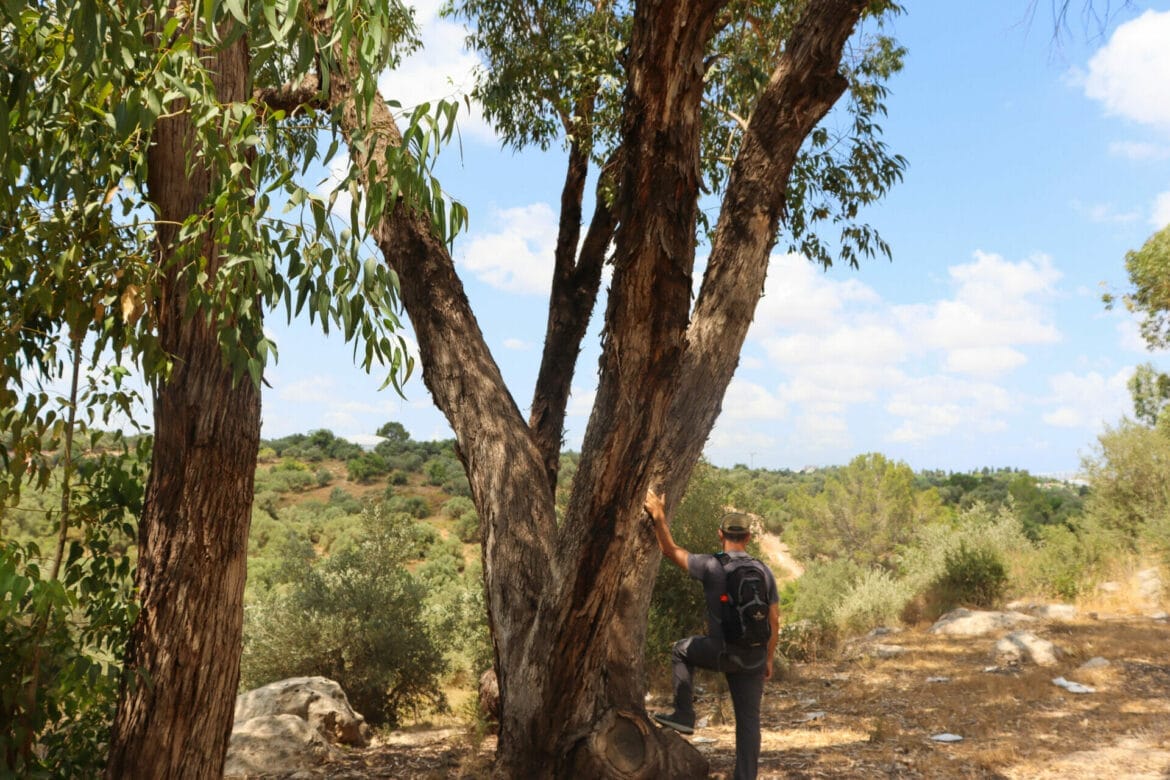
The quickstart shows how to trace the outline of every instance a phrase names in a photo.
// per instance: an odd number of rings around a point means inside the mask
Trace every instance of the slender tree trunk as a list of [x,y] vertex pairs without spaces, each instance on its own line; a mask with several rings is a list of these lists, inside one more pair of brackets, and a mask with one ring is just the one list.
[[[238,686],[247,544],[260,425],[260,392],[246,376],[236,383],[223,357],[216,332],[201,315],[186,312],[185,275],[175,256],[189,262],[202,255],[212,276],[221,262],[211,230],[204,234],[201,247],[177,247],[178,224],[203,209],[213,184],[211,172],[199,167],[188,173],[185,162],[195,141],[187,115],[180,113],[158,123],[149,157],[148,189],[160,217],[158,261],[163,272],[156,312],[161,345],[174,359],[173,373],[159,382],[153,396],[155,433],[152,462],[139,531],[137,580],[141,609],[128,646],[126,671],[115,721],[107,776],[111,778],[221,778]],[[218,100],[223,103],[248,99],[247,39],[241,39],[225,50],[207,51]]]

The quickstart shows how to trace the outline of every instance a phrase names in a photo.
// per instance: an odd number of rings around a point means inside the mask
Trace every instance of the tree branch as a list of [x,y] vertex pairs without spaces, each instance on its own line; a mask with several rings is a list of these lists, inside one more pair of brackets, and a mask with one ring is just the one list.
[[709,431],[718,415],[763,288],[769,259],[783,212],[789,177],[802,143],[848,86],[839,71],[843,48],[865,8],[865,0],[811,0],[798,21],[781,58],[754,111],[730,177],[707,268],[687,334],[687,347],[670,416],[672,423],[656,470],[670,493],[677,497],[689,476],[691,465],[697,460],[706,439],[689,434],[689,430]]
[[257,103],[270,111],[282,111],[290,115],[295,115],[309,108],[323,109],[328,108],[328,101],[321,91],[319,78],[315,75],[309,75],[299,82],[290,82],[279,86],[254,90],[253,96]]
[[577,248],[580,235],[581,205],[588,161],[586,155],[574,143],[562,196],[561,216],[544,349],[531,407],[529,423],[533,437],[544,458],[550,488],[555,492],[566,409],[581,343],[596,302],[605,255],[616,225],[614,214],[608,205],[603,191],[611,182],[621,151],[616,153],[602,170],[596,188],[594,213],[579,254]]

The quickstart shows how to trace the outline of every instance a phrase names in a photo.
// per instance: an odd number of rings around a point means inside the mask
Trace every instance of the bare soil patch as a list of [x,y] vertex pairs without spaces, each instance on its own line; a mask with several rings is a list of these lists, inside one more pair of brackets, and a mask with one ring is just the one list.
[[[997,637],[953,639],[930,635],[923,626],[856,643],[831,659],[792,665],[767,684],[764,701],[761,778],[1060,778],[1170,778],[1170,624],[1137,615],[1044,624],[1035,630],[1063,650],[1057,667],[995,667],[990,651]],[[329,776],[353,778],[473,778],[487,775],[495,740],[473,740],[462,729],[398,732],[378,739],[372,747],[349,754],[342,765],[333,765]],[[699,679],[698,715],[708,721],[691,740],[709,758],[713,778],[730,778],[734,762],[734,725],[730,701],[717,675]],[[1093,687],[1095,693],[1076,695],[1051,683],[1058,676]],[[879,659],[865,652],[875,643],[903,648],[903,652]],[[1107,667],[1081,671],[1080,665],[1095,656],[1109,660]],[[930,738],[941,733],[959,734],[961,742],[939,743]],[[649,708],[666,707],[668,694],[661,690]]]

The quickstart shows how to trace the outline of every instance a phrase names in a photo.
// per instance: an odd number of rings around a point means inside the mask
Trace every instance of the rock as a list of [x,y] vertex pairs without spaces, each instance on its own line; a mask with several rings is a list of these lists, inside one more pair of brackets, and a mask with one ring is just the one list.
[[1077,670],[1091,670],[1108,667],[1110,663],[1107,659],[1097,656],[1083,663]]
[[236,700],[235,719],[237,726],[257,717],[284,715],[293,715],[303,720],[328,742],[363,747],[368,743],[370,729],[363,716],[353,710],[342,687],[334,681],[319,676],[292,678],[279,681],[239,695]]
[[994,647],[993,654],[998,663],[1033,663],[1040,666],[1053,666],[1058,662],[1059,650],[1052,642],[1040,638],[1028,631],[1016,631],[1000,639]]
[[307,720],[292,714],[258,716],[236,724],[230,739],[224,773],[224,778],[245,778],[260,775],[289,774],[320,766],[334,757],[335,750],[318,730],[312,727]]
[[963,740],[963,736],[951,733],[946,732],[937,734],[931,736],[931,740],[946,743],[955,743]]
[[906,648],[898,645],[882,644],[878,643],[869,648],[868,653],[870,656],[881,659],[895,658],[908,652]]
[[479,714],[486,722],[498,722],[500,703],[498,680],[494,669],[489,669],[481,675],[478,686],[479,698]]
[[1077,609],[1074,605],[1062,604],[1049,604],[1045,605],[1034,605],[1028,612],[1032,615],[1042,620],[1063,621],[1071,621],[1075,619],[1077,615]]
[[1074,694],[1084,694],[1095,693],[1095,689],[1077,682],[1067,680],[1063,677],[1057,677],[1052,680],[1053,684],[1063,688]]
[[950,681],[950,677],[944,676],[938,675],[940,676],[931,676],[926,678],[926,682],[931,683],[946,683]]
[[1151,568],[1140,571],[1135,575],[1137,582],[1139,593],[1144,600],[1151,602],[1157,602],[1161,598],[1163,590],[1163,582],[1160,572],[1156,569]]
[[1149,614],[1149,617],[1153,620],[1161,622],[1165,622],[1170,618],[1170,614],[1164,611],[1160,611]]
[[884,626],[880,626],[873,629],[867,634],[867,638],[876,638],[899,633],[903,630],[899,627]]
[[1108,582],[1101,583],[1097,586],[1097,590],[1103,593],[1116,593],[1120,591],[1120,585],[1116,582],[1110,581]]
[[950,636],[964,637],[981,636],[1001,630],[1014,628],[1019,625],[1035,621],[1033,617],[1017,612],[975,611],[959,608],[945,614],[929,629],[929,633]]

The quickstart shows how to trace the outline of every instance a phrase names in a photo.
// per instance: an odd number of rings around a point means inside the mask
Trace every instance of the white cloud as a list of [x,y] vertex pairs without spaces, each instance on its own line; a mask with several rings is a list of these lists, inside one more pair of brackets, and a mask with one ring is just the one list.
[[546,295],[550,289],[557,230],[556,215],[546,203],[536,203],[527,206],[498,210],[492,215],[499,228],[497,232],[472,236],[465,246],[460,263],[482,281],[496,288],[511,292]]
[[1113,205],[1104,203],[1090,204],[1085,204],[1075,199],[1072,204],[1073,208],[1092,222],[1104,224],[1127,224],[1138,221],[1141,217],[1140,213],[1135,211],[1123,212],[1118,212]]
[[831,280],[823,271],[800,255],[789,254],[771,257],[764,294],[759,303],[752,329],[757,338],[782,330],[803,327],[818,328],[848,306],[880,302],[880,297],[869,287],[853,278],[841,282]]
[[503,346],[507,349],[517,351],[527,351],[531,349],[533,345],[529,342],[516,338],[506,338],[503,342]]
[[1042,415],[1042,420],[1050,426],[1066,428],[1082,428],[1094,431],[1100,429],[1104,423],[1112,423],[1128,412],[1129,402],[1128,381],[1133,372],[1133,366],[1127,366],[1111,376],[1105,376],[1095,371],[1084,374],[1063,372],[1049,378],[1050,396],[1047,400],[1050,410]]
[[962,347],[951,350],[947,355],[944,366],[949,371],[983,377],[992,377],[1023,365],[1027,362],[1026,356],[1017,350],[1006,346],[989,346],[987,347]]
[[1170,191],[1166,191],[1158,195],[1155,199],[1150,220],[1150,223],[1155,229],[1160,230],[1164,227],[1170,225]]
[[746,463],[754,466],[754,454],[774,450],[778,443],[777,438],[758,428],[739,426],[731,426],[720,421],[714,428],[707,442],[707,453],[720,452],[725,460]]
[[906,442],[921,441],[946,435],[961,429],[981,433],[1002,430],[1006,425],[1002,417],[1014,407],[1011,395],[1002,387],[988,382],[975,382],[948,376],[937,375],[910,379],[898,391],[892,394],[885,407],[887,412],[900,420],[898,427],[890,434],[889,439],[894,442]]
[[303,403],[314,403],[327,402],[336,396],[336,382],[332,376],[317,376],[309,377],[292,382],[282,387],[275,387],[279,400]]
[[383,74],[379,79],[379,89],[387,100],[394,100],[407,109],[425,102],[432,103],[439,99],[457,100],[460,107],[457,116],[457,126],[461,135],[493,143],[497,140],[493,131],[483,118],[477,104],[473,102],[469,113],[463,99],[474,87],[474,73],[479,64],[477,56],[465,49],[464,42],[467,32],[462,24],[439,18],[438,9],[441,3],[423,2],[413,4],[416,10],[415,17],[423,44],[422,48],[404,59],[398,68]]
[[994,254],[976,251],[974,262],[950,267],[949,274],[956,287],[954,298],[927,304],[899,307],[894,311],[906,329],[924,347],[942,351],[946,355],[945,365],[948,370],[983,377],[990,377],[1022,365],[1027,359],[1016,347],[1023,345],[1052,343],[1060,340],[1061,334],[1050,321],[1050,313],[1042,301],[1053,294],[1061,275],[1045,255],[1014,263]]
[[758,384],[739,379],[733,379],[729,385],[723,400],[721,418],[732,420],[778,420],[786,417],[786,405],[780,398],[774,395]]
[[1139,17],[1118,27],[1107,44],[1091,58],[1082,85],[1087,96],[1102,103],[1109,114],[1121,116],[1134,121],[1170,129],[1170,102],[1166,96],[1166,87],[1170,79],[1170,12],[1147,11]]
[[852,442],[847,422],[843,416],[813,407],[796,419],[794,439],[800,442],[802,449],[812,456],[850,449]]
[[566,415],[576,417],[586,417],[591,414],[596,396],[596,389],[583,387],[574,385],[571,389],[570,396],[566,409]]
[[1109,144],[1109,153],[1114,156],[1140,162],[1165,160],[1170,158],[1170,146],[1143,142],[1136,142],[1118,141]]
[[1123,310],[1123,316],[1116,325],[1119,346],[1125,351],[1137,353],[1146,353],[1148,345],[1141,334],[1138,321]]

